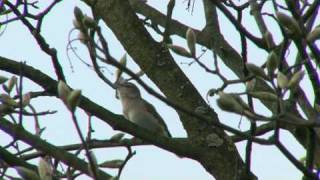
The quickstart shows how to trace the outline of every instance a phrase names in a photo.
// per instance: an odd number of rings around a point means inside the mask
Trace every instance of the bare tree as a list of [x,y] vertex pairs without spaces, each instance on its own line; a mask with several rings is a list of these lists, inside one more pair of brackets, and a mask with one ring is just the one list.
[[[14,1],[0,1],[1,16],[6,18],[1,23],[1,28],[19,20],[28,29],[43,52],[49,56],[56,75],[55,79],[33,67],[14,59],[0,56],[0,69],[13,75],[7,77],[1,76],[2,89],[0,111],[0,129],[12,137],[13,141],[0,147],[1,177],[8,178],[12,176],[6,172],[9,167],[15,167],[21,176],[26,179],[53,179],[66,178],[73,179],[84,173],[94,179],[105,179],[120,178],[121,173],[126,164],[135,153],[131,147],[141,145],[153,145],[171,152],[179,156],[192,159],[200,163],[207,172],[217,179],[257,179],[251,169],[252,143],[276,147],[298,169],[303,173],[305,179],[317,179],[316,170],[320,163],[319,152],[320,87],[319,72],[320,56],[319,43],[315,41],[320,38],[319,15],[320,1],[270,1],[264,0],[258,1],[250,0],[242,2],[209,0],[203,0],[206,26],[200,31],[174,20],[172,16],[175,6],[175,0],[168,1],[166,14],[161,13],[142,0],[83,0],[92,11],[92,18],[84,14],[79,8],[75,8],[74,30],[79,34],[78,39],[87,50],[91,61],[84,62],[95,71],[97,76],[112,88],[117,89],[117,85],[101,71],[103,66],[117,67],[117,80],[125,73],[131,78],[125,80],[135,81],[149,93],[171,107],[177,112],[187,134],[187,138],[171,138],[132,123],[123,116],[114,113],[89,100],[86,96],[81,95],[81,91],[68,86],[56,50],[50,46],[41,32],[42,25],[45,18],[61,0],[55,0],[39,13],[34,14],[33,9],[38,8],[38,2]],[[71,117],[82,143],[63,146],[56,146],[41,138],[42,129],[37,118],[56,112],[52,111],[38,112],[29,101],[44,96],[55,96],[60,98],[70,111]],[[190,65],[199,66],[210,76],[218,77],[222,82],[222,86],[210,89],[207,93],[207,98],[218,95],[217,104],[220,109],[238,115],[250,123],[250,129],[244,131],[221,122],[207,100],[200,95],[197,89],[176,63],[180,55],[190,59]],[[117,134],[108,140],[100,141],[91,138],[92,129],[90,125],[86,135],[82,133],[76,111],[77,107],[88,113],[90,123],[93,116],[108,124],[115,130],[120,130],[138,138],[124,139],[122,134]],[[111,46],[103,35],[101,23],[105,23],[112,31],[126,51],[141,69],[137,74],[125,65],[125,55],[120,61],[113,57]],[[223,37],[218,16],[218,11],[227,18],[237,31],[241,40],[241,52],[236,51]],[[125,147],[129,151],[124,160],[111,160],[98,165],[94,155],[94,148]],[[288,130],[305,149],[306,157],[303,162],[296,158],[280,140],[280,130]],[[268,55],[260,59],[261,66],[250,62],[248,44],[254,44],[255,48],[265,51]],[[254,35],[244,24],[249,9],[260,35]],[[23,93],[23,86],[25,77],[40,86],[43,90]],[[36,125],[35,132],[24,128],[23,123],[28,116],[32,116]],[[165,96],[159,94],[140,78],[144,74],[152,80]],[[246,141],[245,159],[241,158],[234,143]],[[230,80],[219,67],[223,63],[239,78]],[[188,46],[183,47],[172,42],[171,35],[176,35],[186,39]],[[246,90],[242,92],[225,92],[226,88],[238,84],[246,85]],[[256,113],[255,108],[259,102],[271,111],[271,115]],[[117,177],[113,177],[101,168],[119,168]],[[213,54],[209,63],[203,63],[202,53]],[[189,12],[199,2],[188,0],[186,5]],[[301,79],[311,84],[312,89],[307,89],[299,86]],[[281,30],[281,39],[274,39],[274,28]],[[287,54],[291,46],[296,57],[293,61]],[[162,37],[162,41],[156,41],[150,32],[157,33]],[[73,46],[74,40],[70,40],[68,48],[77,53]],[[21,141],[29,146],[22,149],[16,144]],[[33,165],[30,160],[40,157],[39,164]],[[197,52],[196,45],[201,45],[205,50],[201,53]],[[79,155],[82,150],[87,157],[84,161]],[[271,26],[265,20],[276,22],[277,27]],[[265,133],[271,133],[271,137],[265,138]],[[306,95],[312,93],[314,100]],[[64,164],[66,169],[61,168],[60,163]],[[37,152],[30,153],[31,149]]]

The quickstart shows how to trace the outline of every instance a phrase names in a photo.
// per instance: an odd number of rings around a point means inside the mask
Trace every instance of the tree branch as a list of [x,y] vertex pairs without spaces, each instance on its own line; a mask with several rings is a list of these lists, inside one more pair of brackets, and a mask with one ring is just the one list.
[[[218,179],[230,179],[245,175],[237,170],[242,169],[243,163],[233,143],[221,128],[214,128],[215,124],[210,122],[219,121],[216,115],[208,106],[196,89],[174,61],[167,48],[160,43],[154,41],[132,9],[128,1],[117,1],[113,0],[103,1],[98,0],[92,8],[94,13],[102,18],[102,19],[113,32],[129,54],[146,74],[155,83],[171,102],[175,102],[189,110],[193,111],[199,106],[208,108],[208,112],[205,116],[209,117],[210,121],[201,121],[185,113],[177,111],[192,143],[196,147],[205,150],[196,159],[213,175]],[[223,140],[223,143],[214,148],[210,148],[208,140],[214,134]],[[89,5],[94,1],[86,1]],[[228,173],[222,172],[228,169]],[[251,178],[255,177],[252,174]],[[222,163],[224,167],[222,168]]]
[[[39,138],[39,137],[28,132],[19,126],[11,123],[7,120],[3,118],[0,118],[0,129],[7,133],[11,136],[23,141],[28,144],[40,151],[46,152],[46,154],[55,158],[65,163],[66,165],[71,166],[76,169],[88,175],[88,176],[92,176],[91,175],[88,168],[88,163],[76,157],[72,154],[58,148],[54,146]],[[110,179],[111,177],[110,175],[100,170],[97,170],[97,171],[99,175],[97,179]]]

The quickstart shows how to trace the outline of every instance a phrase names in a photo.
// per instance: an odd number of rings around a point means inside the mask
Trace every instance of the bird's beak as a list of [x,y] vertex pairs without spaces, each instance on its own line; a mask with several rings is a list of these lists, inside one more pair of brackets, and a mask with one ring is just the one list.
[[119,94],[117,89],[115,93],[115,98],[118,99],[119,99]]

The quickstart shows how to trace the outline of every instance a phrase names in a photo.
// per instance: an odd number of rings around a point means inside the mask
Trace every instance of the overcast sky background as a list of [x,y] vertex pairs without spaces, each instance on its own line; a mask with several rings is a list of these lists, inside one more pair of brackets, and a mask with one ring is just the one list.
[[[72,72],[67,56],[66,48],[70,31],[73,27],[72,22],[73,18],[73,9],[77,4],[84,12],[91,13],[85,4],[78,1],[63,1],[55,7],[51,13],[46,17],[43,25],[42,34],[50,45],[58,50],[58,55],[68,82],[73,88],[82,89],[82,93],[98,104],[116,113],[121,113],[121,106],[119,101],[114,97],[115,91],[98,79],[94,72],[82,63],[70,52],[71,61],[74,67],[74,72]],[[138,152],[126,165],[121,180],[161,180],[190,179],[208,180],[212,178],[201,165],[194,161],[185,158],[181,159],[173,154],[152,146],[133,148]],[[29,64],[56,79],[49,57],[42,52],[26,28],[19,23],[11,23],[7,28],[5,33],[0,37],[0,55],[9,58],[20,61],[25,61]],[[38,111],[53,110],[58,110],[58,114],[45,116],[40,118],[41,126],[47,128],[41,137],[56,145],[61,145],[80,142],[71,120],[71,116],[59,99],[51,98],[39,98],[31,101]],[[269,146],[261,146],[255,144],[253,150],[252,170],[261,180],[278,179],[287,179],[296,180],[301,179],[301,174],[276,148]],[[208,90],[219,86],[222,82],[195,65],[190,66],[186,65],[191,60],[174,55],[177,62],[198,89],[204,98]],[[202,29],[205,25],[202,2],[196,1],[193,14],[186,10],[187,5],[186,1],[177,0],[173,15],[174,18],[196,29]],[[150,95],[140,87],[143,97],[154,104],[159,113],[163,116],[173,136],[185,138],[186,134],[174,110]],[[225,17],[220,16],[220,27],[227,40],[240,52],[239,35]],[[99,162],[114,159],[124,158],[126,153],[125,148],[111,148],[94,150]],[[119,59],[125,52],[110,30],[101,23],[105,30],[104,34],[107,38],[111,54]],[[304,150],[295,141],[290,134],[281,131],[281,140],[297,158],[304,157]],[[216,108],[215,97],[209,98],[210,104],[218,114],[221,121],[237,128],[241,117],[223,112]],[[94,118],[94,138],[105,139],[116,133],[106,124]],[[249,61],[260,65],[265,61],[266,53],[249,43]],[[148,0],[149,4],[165,13],[167,1],[158,0]],[[245,18],[245,27],[251,32],[258,35],[257,29],[252,17]],[[77,115],[84,133],[86,132],[87,118],[84,112],[79,109]],[[89,61],[86,49],[79,43],[74,43],[81,57]],[[266,21],[272,26],[271,30],[277,42],[280,42],[276,37],[280,35],[278,28],[270,18]],[[208,52],[202,57],[202,61],[213,67],[212,58],[212,53]],[[40,89],[25,78],[24,91]],[[225,75],[232,79],[236,78],[220,61],[219,64]],[[173,44],[187,47],[184,39],[173,37]],[[127,65],[135,72],[140,70],[130,57]],[[104,74],[113,81],[114,68],[108,67]],[[0,143],[10,142],[10,138],[0,131]],[[244,91],[244,87],[240,85],[227,88],[228,92],[236,90]],[[240,127],[243,131],[248,128],[248,124],[243,116]],[[244,156],[245,142],[236,144],[240,152]],[[261,113],[270,114],[263,106],[258,105],[257,111]],[[33,121],[29,120],[24,124],[33,131]],[[152,87],[156,89],[155,85],[145,76],[142,78]],[[77,37],[77,32],[72,32],[72,39]],[[108,170],[106,171],[115,175],[118,171]],[[294,59],[294,52],[287,56]],[[8,75],[7,73],[0,71],[0,75]],[[89,179],[83,175],[80,179]],[[196,49],[200,52],[201,46]],[[154,36],[159,37],[152,32]]]

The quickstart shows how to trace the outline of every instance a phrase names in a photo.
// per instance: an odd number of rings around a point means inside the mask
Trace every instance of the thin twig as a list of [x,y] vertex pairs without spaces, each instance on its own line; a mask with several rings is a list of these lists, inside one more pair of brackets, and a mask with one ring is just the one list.
[[121,174],[124,168],[127,163],[136,153],[135,151],[132,151],[131,146],[127,146],[128,153],[125,159],[119,168],[117,177],[120,179]]
[[91,154],[89,150],[89,148],[83,136],[79,125],[77,121],[77,119],[74,112],[71,112],[72,116],[72,120],[76,128],[76,129],[81,141],[86,153],[86,155],[88,159],[92,173],[93,178],[96,180],[97,180],[97,175],[96,166],[94,160],[92,158]]

